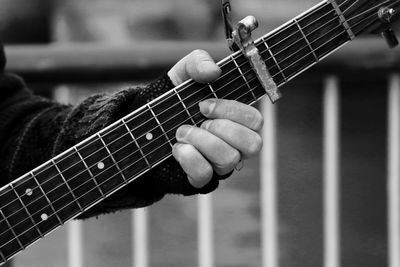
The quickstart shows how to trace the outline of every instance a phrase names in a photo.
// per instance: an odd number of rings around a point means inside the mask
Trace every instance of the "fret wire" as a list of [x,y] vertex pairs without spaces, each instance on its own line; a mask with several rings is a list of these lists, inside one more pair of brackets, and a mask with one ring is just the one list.
[[[340,24],[335,27],[329,30],[327,33],[329,33],[341,27],[342,25]],[[327,42],[324,43],[316,49],[313,50],[315,50],[319,49],[321,47],[326,44],[328,44],[329,41],[339,36],[337,35],[336,35]],[[266,45],[267,49],[260,52],[263,53],[267,51],[271,54],[271,49],[267,46]],[[321,36],[311,42],[311,44],[321,39],[324,36]],[[292,54],[282,60],[282,62],[286,61],[288,59],[295,54]],[[316,29],[312,32],[310,34],[315,32],[316,30],[320,29],[324,26],[327,26],[325,25],[322,26]],[[333,21],[337,19],[335,18],[331,20],[326,23],[329,23]],[[286,50],[282,50],[277,53],[278,54],[285,51]],[[302,46],[300,50],[305,48],[305,46],[303,48]],[[272,58],[267,58],[267,60],[270,59]],[[265,44],[266,44],[265,40],[264,43]],[[340,33],[344,33],[344,30],[343,32]],[[296,42],[298,42],[297,40]],[[278,68],[278,65],[277,66]]]
[[171,147],[172,149],[173,147],[173,146],[169,138],[161,124],[156,115],[148,103],[147,106],[151,113],[154,118],[155,119],[159,126],[166,138]]
[[123,173],[120,168],[108,147],[107,146],[100,134],[99,132],[97,135],[102,143],[105,149],[106,149],[110,156],[119,173],[120,173],[123,178],[125,183],[129,182],[128,181]]
[[[313,10],[313,12],[314,12],[314,11]],[[324,16],[325,16],[325,15],[324,14]]]
[[[326,15],[325,13],[324,17]],[[239,56],[241,55],[240,53]],[[270,37],[269,35],[268,37]],[[314,11],[313,10],[313,12],[314,12]],[[283,30],[284,30],[284,29],[283,28]],[[272,36],[272,35],[271,34],[271,36]],[[263,38],[263,40],[264,40],[264,39]],[[265,44],[265,41],[264,42]],[[268,50],[268,47],[267,48]],[[284,76],[284,75],[283,74],[283,76]],[[176,89],[175,88],[175,90],[176,90]]]
[[[137,161],[131,164],[131,165],[126,168],[128,168],[137,162]],[[149,152],[151,153],[155,151],[154,149],[153,151]],[[116,175],[113,175],[110,179],[114,176]],[[252,79],[252,80],[256,80],[254,79],[256,78]],[[167,157],[170,156],[169,154]],[[238,89],[237,87],[236,89]],[[240,98],[240,97],[239,96],[239,98]],[[108,180],[107,179],[107,181],[108,181]],[[106,182],[106,181],[105,180],[105,182]]]
[[82,212],[83,212],[83,208],[79,202],[77,197],[75,195],[73,191],[69,185],[67,181],[62,173],[52,158],[51,162],[53,163],[60,175],[65,184],[73,197],[75,202],[76,202],[78,206],[81,211]]
[[340,9],[339,5],[337,4],[335,0],[328,0],[329,4],[330,2],[336,12],[342,24],[345,29],[351,40],[355,38],[355,36],[353,32],[342,12]]
[[240,74],[245,82],[250,91],[256,101],[257,98],[250,86],[248,81],[247,79],[240,68],[240,67],[237,63],[234,57],[231,56],[233,62],[237,68],[240,73]]
[[126,123],[124,119],[124,118],[122,119],[121,120],[123,124],[126,128],[128,132],[135,144],[138,148],[142,156],[146,162],[149,168],[153,168],[152,167],[150,163],[142,150],[142,149],[139,145],[136,139],[133,135],[133,134]]
[[[96,186],[99,190],[103,198],[105,198],[104,192],[103,191],[99,185],[98,184],[97,179],[96,181],[95,177],[90,169],[87,165],[85,161],[80,153],[76,147],[75,145],[73,148],[78,155],[81,160],[83,163],[86,169],[88,170],[89,174],[94,182]],[[80,174],[79,172],[78,176]]]
[[10,229],[14,236],[13,240],[14,239],[15,239],[19,245],[22,250],[26,249],[25,248],[22,244],[18,236],[15,232],[8,220],[4,214],[2,210],[0,210],[0,212],[6,223]]
[[130,131],[129,130],[129,132],[130,132]]
[[179,99],[184,108],[193,124],[193,125],[197,126],[197,124],[194,120],[186,106],[186,105],[183,101],[181,97],[178,92],[177,92],[175,88],[173,88],[173,90]]
[[[56,216],[58,220],[61,223],[59,224],[63,224],[63,222],[57,213],[56,210],[52,204],[50,200],[44,191],[39,182],[31,170],[30,175],[31,175],[38,186],[38,188],[39,188],[46,199],[50,207]],[[53,176],[52,178],[54,178]]]
[[319,62],[318,56],[316,55],[314,50],[311,45],[311,44],[308,39],[300,25],[298,21],[297,20],[297,19],[292,20],[294,21],[297,26],[303,37],[310,49],[313,55],[316,60],[316,62]]
[[208,86],[214,96],[214,97],[218,99],[218,97],[215,92],[213,87],[212,87],[210,83],[207,83]]
[[[346,31],[342,31],[340,34],[333,37],[334,38],[329,39],[328,42],[326,42],[321,45],[315,49],[313,50],[316,51],[322,47],[323,46],[327,44],[331,41],[337,37],[341,36],[339,35],[341,34],[345,32]],[[342,25],[338,24],[335,28],[330,29],[327,33],[329,33],[341,27]],[[286,61],[287,60],[295,54],[292,54],[282,60],[282,62]],[[268,46],[267,49],[262,51],[261,50],[261,54],[267,51],[268,51],[270,55],[272,51],[268,50]],[[311,44],[321,39],[322,37],[323,36],[318,37],[318,38],[311,42]],[[306,48],[302,46],[300,50]],[[286,67],[286,68],[281,71],[285,71],[288,67]],[[310,55],[311,54],[306,54],[306,56]],[[289,80],[285,80],[286,83]],[[289,67],[293,65],[292,63]],[[273,78],[275,77],[277,76],[273,76]],[[281,50],[279,53],[282,52]],[[304,57],[300,58],[303,59]]]
[[261,39],[267,50],[265,51],[268,51],[271,56],[271,57],[275,63],[276,67],[277,65],[278,70],[286,82],[287,80],[286,76],[283,72],[277,60],[273,54],[273,53],[269,46],[263,36]]
[[2,254],[1,248],[0,246],[0,256],[2,259],[3,263],[7,261],[7,259],[3,253]]
[[36,229],[39,233],[42,238],[44,236],[40,229],[38,227],[33,218],[31,214],[28,210],[26,206],[20,197],[18,193],[14,187],[12,183],[10,183],[10,187],[11,187],[14,193],[17,197],[23,208],[26,212],[31,221]]
[[[320,1],[320,5],[318,5],[303,17],[299,19],[302,20],[314,14],[314,12],[316,12],[320,11],[324,8],[330,4],[326,2],[325,3],[321,2]],[[264,36],[260,39],[264,40],[266,38],[271,38],[275,37],[279,34],[284,32],[284,31],[288,29],[288,25],[285,25],[285,24],[278,30],[273,32],[269,35],[268,36]],[[293,36],[296,32],[289,35],[283,39],[281,40],[276,44],[270,47],[273,48],[289,38]],[[331,12],[335,12],[336,11],[332,10],[327,13],[317,18],[319,19],[316,20],[319,20],[323,18]],[[307,27],[313,24],[314,22],[311,23],[305,26],[306,27]],[[290,23],[288,22],[287,22],[288,24]]]

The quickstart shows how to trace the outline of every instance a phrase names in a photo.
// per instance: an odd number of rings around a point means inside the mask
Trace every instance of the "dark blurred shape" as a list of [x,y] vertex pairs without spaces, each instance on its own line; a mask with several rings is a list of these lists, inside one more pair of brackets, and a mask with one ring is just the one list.
[[50,41],[51,37],[51,27],[50,22],[51,18],[52,0],[0,0],[0,41],[6,44],[27,43],[46,43]]

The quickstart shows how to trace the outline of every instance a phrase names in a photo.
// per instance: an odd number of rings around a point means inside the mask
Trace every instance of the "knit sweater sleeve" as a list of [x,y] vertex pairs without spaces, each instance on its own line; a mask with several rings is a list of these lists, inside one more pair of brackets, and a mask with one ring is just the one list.
[[[21,78],[13,74],[1,73],[0,82],[0,186],[8,183],[65,150],[76,144],[173,87],[169,78],[166,74],[156,81],[141,87],[131,87],[110,95],[99,94],[89,97],[77,106],[63,105],[35,95],[29,90]],[[161,199],[167,193],[187,195],[212,192],[218,185],[218,180],[225,177],[214,176],[210,183],[199,189],[192,186],[188,181],[184,172],[175,159],[172,157],[162,163],[90,209],[80,216],[82,218],[110,212],[121,209],[147,206]]]

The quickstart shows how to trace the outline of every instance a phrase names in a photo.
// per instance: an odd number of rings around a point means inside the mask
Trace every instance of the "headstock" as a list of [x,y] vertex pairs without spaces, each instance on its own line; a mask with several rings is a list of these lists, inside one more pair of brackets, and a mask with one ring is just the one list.
[[391,48],[399,44],[392,28],[394,24],[399,22],[400,14],[400,0],[336,0],[339,7],[353,32],[357,35],[368,33],[381,34]]

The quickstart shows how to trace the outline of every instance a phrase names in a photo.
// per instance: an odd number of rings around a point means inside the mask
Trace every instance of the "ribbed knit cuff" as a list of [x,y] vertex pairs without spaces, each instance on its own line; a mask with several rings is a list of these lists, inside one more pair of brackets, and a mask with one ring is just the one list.
[[[57,154],[86,138],[124,116],[156,98],[174,87],[166,73],[163,77],[143,87],[134,87],[126,89],[112,95],[96,95],[88,98],[83,102],[72,110],[65,120],[61,131],[56,140],[53,150],[53,155]],[[142,207],[147,206],[159,200],[166,194],[170,193],[174,194],[191,195],[201,193],[203,194],[208,193],[216,189],[220,180],[227,177],[214,175],[210,183],[199,189],[192,186],[188,180],[186,174],[176,160],[172,156],[162,163],[132,182],[124,188],[115,193],[114,195],[106,199],[81,216],[81,218],[88,217],[101,213],[106,213],[123,208]]]

